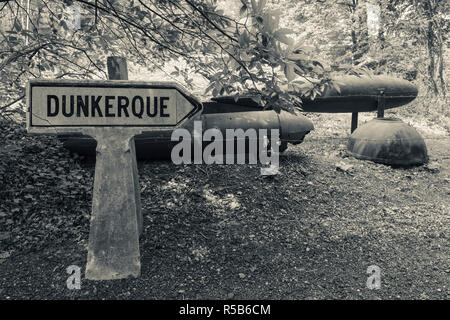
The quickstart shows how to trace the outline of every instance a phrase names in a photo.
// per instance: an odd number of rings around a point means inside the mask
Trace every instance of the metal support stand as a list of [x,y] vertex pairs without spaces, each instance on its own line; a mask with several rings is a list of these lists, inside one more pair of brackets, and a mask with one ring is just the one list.
[[379,89],[378,95],[377,106],[377,118],[384,118],[385,100],[385,89]]
[[356,129],[358,125],[358,112],[354,112],[352,113],[351,128],[351,133],[353,133]]

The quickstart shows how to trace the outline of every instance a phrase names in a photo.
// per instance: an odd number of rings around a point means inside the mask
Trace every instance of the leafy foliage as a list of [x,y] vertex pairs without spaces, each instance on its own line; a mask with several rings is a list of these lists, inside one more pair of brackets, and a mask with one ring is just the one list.
[[[324,87],[328,78],[322,64],[313,60],[301,42],[295,42],[290,36],[294,30],[280,27],[281,10],[273,10],[266,0],[241,1],[241,20],[227,16],[218,9],[216,1],[173,0],[161,1],[131,1],[108,0],[96,2],[87,0],[71,1],[42,1],[34,2],[27,9],[17,2],[9,1],[4,4],[0,12],[8,22],[1,30],[0,76],[4,83],[9,83],[10,87],[2,87],[2,104],[23,95],[25,83],[30,77],[73,78],[106,78],[104,61],[108,55],[120,55],[149,68],[163,68],[164,63],[181,57],[187,62],[190,72],[203,75],[211,82],[206,91],[216,95],[248,92],[258,94],[263,105],[278,108],[292,109],[292,102],[301,103],[298,92],[314,96]],[[81,29],[72,28],[68,22],[72,18],[67,15],[69,5],[81,6]],[[193,79],[185,72],[185,83],[188,87]],[[297,75],[303,76],[302,80],[295,79]]]
[[[300,107],[302,97],[314,98],[328,85],[336,85],[330,81],[333,72],[397,73],[411,80],[416,78],[434,93],[445,94],[446,56],[449,26],[449,9],[440,1],[393,0],[375,0],[381,9],[381,25],[379,37],[368,36],[366,7],[368,0],[321,1],[263,0],[204,1],[200,0],[103,0],[9,1],[0,3],[0,70],[0,115],[7,116],[5,107],[23,98],[26,81],[31,78],[107,78],[105,63],[107,55],[124,56],[130,61],[150,70],[163,70],[168,62],[182,60],[185,67],[177,66],[171,76],[180,76],[188,88],[192,85],[194,76],[200,75],[207,79],[206,95],[226,95],[251,94],[265,107],[292,110],[293,106]],[[71,24],[74,17],[70,10],[74,5],[80,8],[80,29]]]

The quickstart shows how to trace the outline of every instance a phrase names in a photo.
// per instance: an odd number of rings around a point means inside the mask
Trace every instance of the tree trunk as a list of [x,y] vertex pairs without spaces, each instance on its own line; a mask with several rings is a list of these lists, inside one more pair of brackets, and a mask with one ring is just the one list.
[[434,46],[434,39],[433,24],[431,21],[428,23],[427,42],[428,46],[429,62],[428,70],[430,83],[431,83],[433,91],[436,94],[440,93],[439,92],[435,79],[435,67]]
[[352,0],[353,6],[350,6],[351,18],[351,28],[352,48],[352,64],[356,66],[356,62],[357,58],[356,57],[358,45],[357,37],[355,27],[356,18],[355,14],[356,10],[356,7],[358,3],[358,0]]
[[428,26],[426,35],[427,39],[427,43],[429,59],[428,71],[429,75],[429,79],[432,89],[435,94],[439,94],[438,87],[435,78],[435,70],[436,66],[435,59],[435,33],[434,28],[433,17],[435,13],[435,6],[433,6],[432,0],[427,0],[424,4],[425,13],[428,20]]

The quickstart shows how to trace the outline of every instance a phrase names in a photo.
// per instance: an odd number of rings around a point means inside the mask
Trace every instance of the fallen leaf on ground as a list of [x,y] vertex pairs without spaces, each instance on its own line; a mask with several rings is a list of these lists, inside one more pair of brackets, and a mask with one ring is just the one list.
[[5,240],[9,238],[10,237],[10,233],[8,232],[0,232],[0,241],[3,240]]
[[347,164],[345,162],[341,161],[337,163],[336,164],[336,170],[344,172],[349,172],[353,167],[353,165]]
[[10,257],[11,253],[8,251],[0,253],[0,259],[5,259]]

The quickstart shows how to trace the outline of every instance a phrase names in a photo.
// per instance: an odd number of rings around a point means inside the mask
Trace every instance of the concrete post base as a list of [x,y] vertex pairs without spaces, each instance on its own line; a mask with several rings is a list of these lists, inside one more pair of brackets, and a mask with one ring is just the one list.
[[140,197],[140,192],[134,142],[134,135],[141,133],[137,129],[117,128],[94,128],[83,130],[83,133],[91,136],[97,140],[97,150],[93,196],[91,221],[86,272],[86,279],[93,280],[106,280],[126,278],[130,276],[136,277],[140,276],[140,266],[139,235],[142,231],[142,219]]

